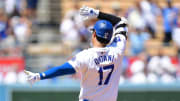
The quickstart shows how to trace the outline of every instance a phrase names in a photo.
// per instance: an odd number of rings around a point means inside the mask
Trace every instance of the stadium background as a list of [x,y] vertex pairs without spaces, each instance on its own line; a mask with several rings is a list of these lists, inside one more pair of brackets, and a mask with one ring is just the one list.
[[[180,78],[180,40],[179,42],[180,34],[180,8],[180,0],[101,0],[0,0],[0,101],[51,101],[49,100],[58,101],[78,101],[79,85],[79,75],[68,76],[60,77],[49,80],[40,81],[32,87],[26,82],[23,71],[25,69],[35,72],[41,72],[55,66],[60,65],[69,59],[75,54],[85,48],[89,48],[90,34],[89,29],[97,19],[93,18],[87,21],[83,21],[81,17],[78,14],[78,9],[83,5],[85,5],[99,9],[102,11],[111,13],[120,16],[125,16],[129,22],[129,30],[127,47],[125,57],[122,64],[123,72],[119,84],[119,90],[118,101],[180,101]],[[171,9],[166,5],[172,1]]]

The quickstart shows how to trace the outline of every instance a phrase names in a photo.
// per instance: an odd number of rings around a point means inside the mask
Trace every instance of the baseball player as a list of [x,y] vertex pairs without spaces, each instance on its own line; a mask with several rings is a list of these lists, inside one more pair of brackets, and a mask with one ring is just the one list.
[[120,65],[122,60],[125,48],[127,36],[126,37],[127,29],[127,20],[123,17],[121,18],[110,14],[104,13],[98,10],[84,6],[80,9],[80,15],[86,18],[95,17],[96,17],[100,20],[95,23],[95,24],[92,30],[92,43],[93,47],[88,49],[86,49],[80,52],[76,55],[70,60],[63,64],[63,65],[52,68],[44,72],[40,73],[33,73],[29,71],[24,71],[26,72],[28,81],[32,84],[40,80],[42,80],[64,75],[71,75],[79,72],[81,75],[81,88],[79,97],[79,101],[115,101],[117,100],[118,90],[119,78],[120,80],[121,67]]

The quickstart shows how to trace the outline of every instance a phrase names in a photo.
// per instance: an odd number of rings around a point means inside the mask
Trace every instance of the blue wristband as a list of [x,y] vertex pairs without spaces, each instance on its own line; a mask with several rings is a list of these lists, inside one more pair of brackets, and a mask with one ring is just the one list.
[[58,76],[60,76],[74,74],[77,72],[75,70],[72,66],[72,65],[67,62],[65,63],[64,64],[60,66],[54,67],[44,72],[40,73],[40,78],[41,80],[51,78]]

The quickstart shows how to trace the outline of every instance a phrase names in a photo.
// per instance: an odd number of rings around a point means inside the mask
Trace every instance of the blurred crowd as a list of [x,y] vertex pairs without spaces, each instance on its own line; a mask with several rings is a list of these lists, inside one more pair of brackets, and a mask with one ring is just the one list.
[[31,34],[31,27],[36,15],[35,14],[37,4],[37,0],[0,0],[0,56],[20,56],[24,55],[22,53],[23,49],[27,43],[28,39]]
[[28,39],[32,33],[32,23],[34,23],[36,15],[36,11],[37,5],[38,0],[0,0],[0,59],[1,63],[0,64],[0,83],[2,82],[8,84],[19,82],[23,83],[27,81],[23,78],[24,76],[24,74],[22,70],[20,71],[18,70],[19,66],[17,66],[17,63],[21,63],[21,65],[24,65],[23,62],[18,62],[20,61],[18,60],[23,61],[24,53],[24,49],[25,49],[28,42]]
[[[119,83],[133,83],[137,84],[150,83],[171,83],[179,81],[180,75],[180,35],[180,8],[174,6],[173,0],[164,0],[165,5],[161,6],[157,0],[133,0],[133,6],[125,9],[120,6],[121,2],[112,4],[112,14],[119,16],[123,16],[127,18],[129,22],[128,43],[125,56],[122,63],[122,75]],[[24,51],[27,46],[29,38],[32,34],[32,28],[33,24],[36,24],[36,12],[37,8],[38,0],[0,0],[0,57],[24,57],[25,55]],[[89,29],[91,29],[93,25],[97,20],[96,18],[85,20],[78,14],[80,6],[79,1],[74,3],[71,10],[65,13],[64,17],[61,20],[59,31],[61,39],[63,46],[70,47],[64,49],[75,49],[75,53],[91,45],[90,43],[91,33]],[[0,83],[3,82],[9,84],[18,82],[25,83],[24,75],[23,71],[19,71],[16,65],[12,65],[8,72],[5,73],[4,74],[0,68]],[[148,51],[150,47],[145,43],[154,41],[157,40],[162,44],[156,47],[151,47],[158,52],[155,54],[149,54]],[[167,54],[166,50],[167,50],[173,46],[177,50],[172,54]],[[97,5],[95,9],[102,9],[103,5]],[[163,34],[162,38],[157,37],[161,34]],[[86,1],[91,3],[91,0]]]

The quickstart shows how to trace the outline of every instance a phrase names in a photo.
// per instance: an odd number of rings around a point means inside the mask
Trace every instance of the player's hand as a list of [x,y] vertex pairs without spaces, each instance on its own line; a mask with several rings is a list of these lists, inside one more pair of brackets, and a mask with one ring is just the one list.
[[81,7],[79,12],[82,17],[83,15],[84,19],[92,18],[93,17],[97,17],[99,14],[99,10],[97,10],[93,8],[91,8],[87,6],[82,6],[84,7]]
[[38,73],[33,73],[29,71],[24,70],[25,74],[27,75],[26,78],[28,82],[29,82],[32,86],[35,82],[40,81],[40,74]]

